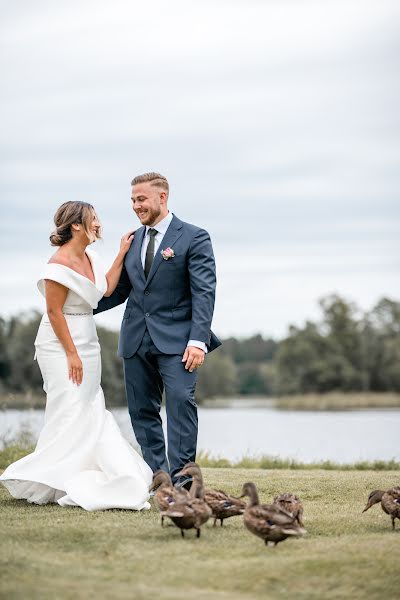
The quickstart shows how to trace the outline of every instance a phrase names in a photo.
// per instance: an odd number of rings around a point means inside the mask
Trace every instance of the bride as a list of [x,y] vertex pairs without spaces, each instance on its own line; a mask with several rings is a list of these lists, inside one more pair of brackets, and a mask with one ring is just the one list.
[[100,225],[93,207],[85,202],[66,202],[58,209],[54,218],[56,230],[50,237],[51,244],[59,247],[44,269],[38,283],[39,290],[46,299],[47,311],[42,318],[35,342],[36,354],[47,396],[44,426],[34,452],[10,465],[0,478],[1,482],[14,497],[38,504],[56,502],[62,506],[79,506],[89,511],[116,508],[141,510],[150,508],[148,491],[152,478],[152,470],[123,437],[111,413],[106,410],[101,385],[101,365],[100,348],[92,312],[102,297],[111,295],[119,279],[125,255],[133,239],[132,233],[122,238],[119,252],[110,270],[105,275],[95,253],[86,247],[100,237]]

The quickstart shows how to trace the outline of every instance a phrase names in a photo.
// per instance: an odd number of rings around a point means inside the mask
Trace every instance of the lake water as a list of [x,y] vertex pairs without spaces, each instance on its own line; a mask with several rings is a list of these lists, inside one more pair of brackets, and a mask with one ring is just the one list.
[[[223,457],[235,461],[246,455],[257,456],[263,454],[307,462],[326,460],[348,463],[359,460],[392,459],[400,460],[400,410],[369,410],[338,412],[319,412],[280,411],[269,405],[255,407],[213,408],[199,407],[199,429],[198,448],[207,451],[214,457]],[[19,410],[9,409],[0,412],[0,438],[16,435],[23,428],[28,428],[36,438],[43,424],[44,410]],[[126,408],[111,409],[123,433],[131,443],[135,444],[128,413]],[[165,411],[161,412],[165,423]]]

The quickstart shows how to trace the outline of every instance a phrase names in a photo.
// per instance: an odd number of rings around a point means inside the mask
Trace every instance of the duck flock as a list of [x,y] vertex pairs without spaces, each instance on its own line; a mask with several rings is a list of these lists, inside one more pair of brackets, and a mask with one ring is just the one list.
[[[240,497],[234,497],[221,490],[204,488],[202,472],[198,464],[192,462],[187,464],[178,475],[192,477],[192,484],[189,491],[184,488],[174,487],[169,474],[161,470],[154,472],[152,487],[155,502],[160,512],[162,527],[166,516],[180,529],[183,538],[186,530],[195,529],[197,538],[201,533],[201,527],[212,517],[215,527],[219,520],[221,527],[225,519],[236,516],[242,516],[244,524],[249,532],[265,541],[266,545],[276,545],[288,538],[303,536],[306,532],[303,521],[303,504],[297,495],[287,492],[276,496],[271,504],[260,504],[256,485],[251,482],[244,483]],[[387,491],[375,490],[369,496],[364,512],[380,501],[383,511],[391,517],[393,530],[395,527],[395,518],[400,519],[400,486]],[[247,505],[242,498],[248,497]]]

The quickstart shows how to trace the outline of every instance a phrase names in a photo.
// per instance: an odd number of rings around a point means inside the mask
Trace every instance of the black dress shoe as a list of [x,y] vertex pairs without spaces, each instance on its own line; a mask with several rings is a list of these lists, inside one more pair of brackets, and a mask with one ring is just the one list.
[[182,488],[182,487],[188,490],[190,490],[193,480],[191,477],[184,477],[179,479],[178,479],[176,483],[173,485],[178,488]]

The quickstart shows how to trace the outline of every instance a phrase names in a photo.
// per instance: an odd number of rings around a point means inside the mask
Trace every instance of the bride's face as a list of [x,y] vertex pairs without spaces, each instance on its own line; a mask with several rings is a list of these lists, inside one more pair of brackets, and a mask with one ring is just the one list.
[[95,212],[94,213],[93,211],[92,220],[88,229],[89,236],[89,243],[93,243],[98,239],[100,238],[100,234],[101,226],[100,222]]
[[150,226],[156,223],[165,211],[166,207],[166,194],[157,187],[147,182],[137,184],[132,187],[132,195],[131,197],[134,211],[138,217],[142,225],[146,225]]
[[77,223],[72,225],[72,228],[74,232],[74,236],[80,238],[84,242],[89,244],[93,243],[100,238],[101,229],[101,225],[99,220],[94,210],[92,214],[86,221],[85,225]]

